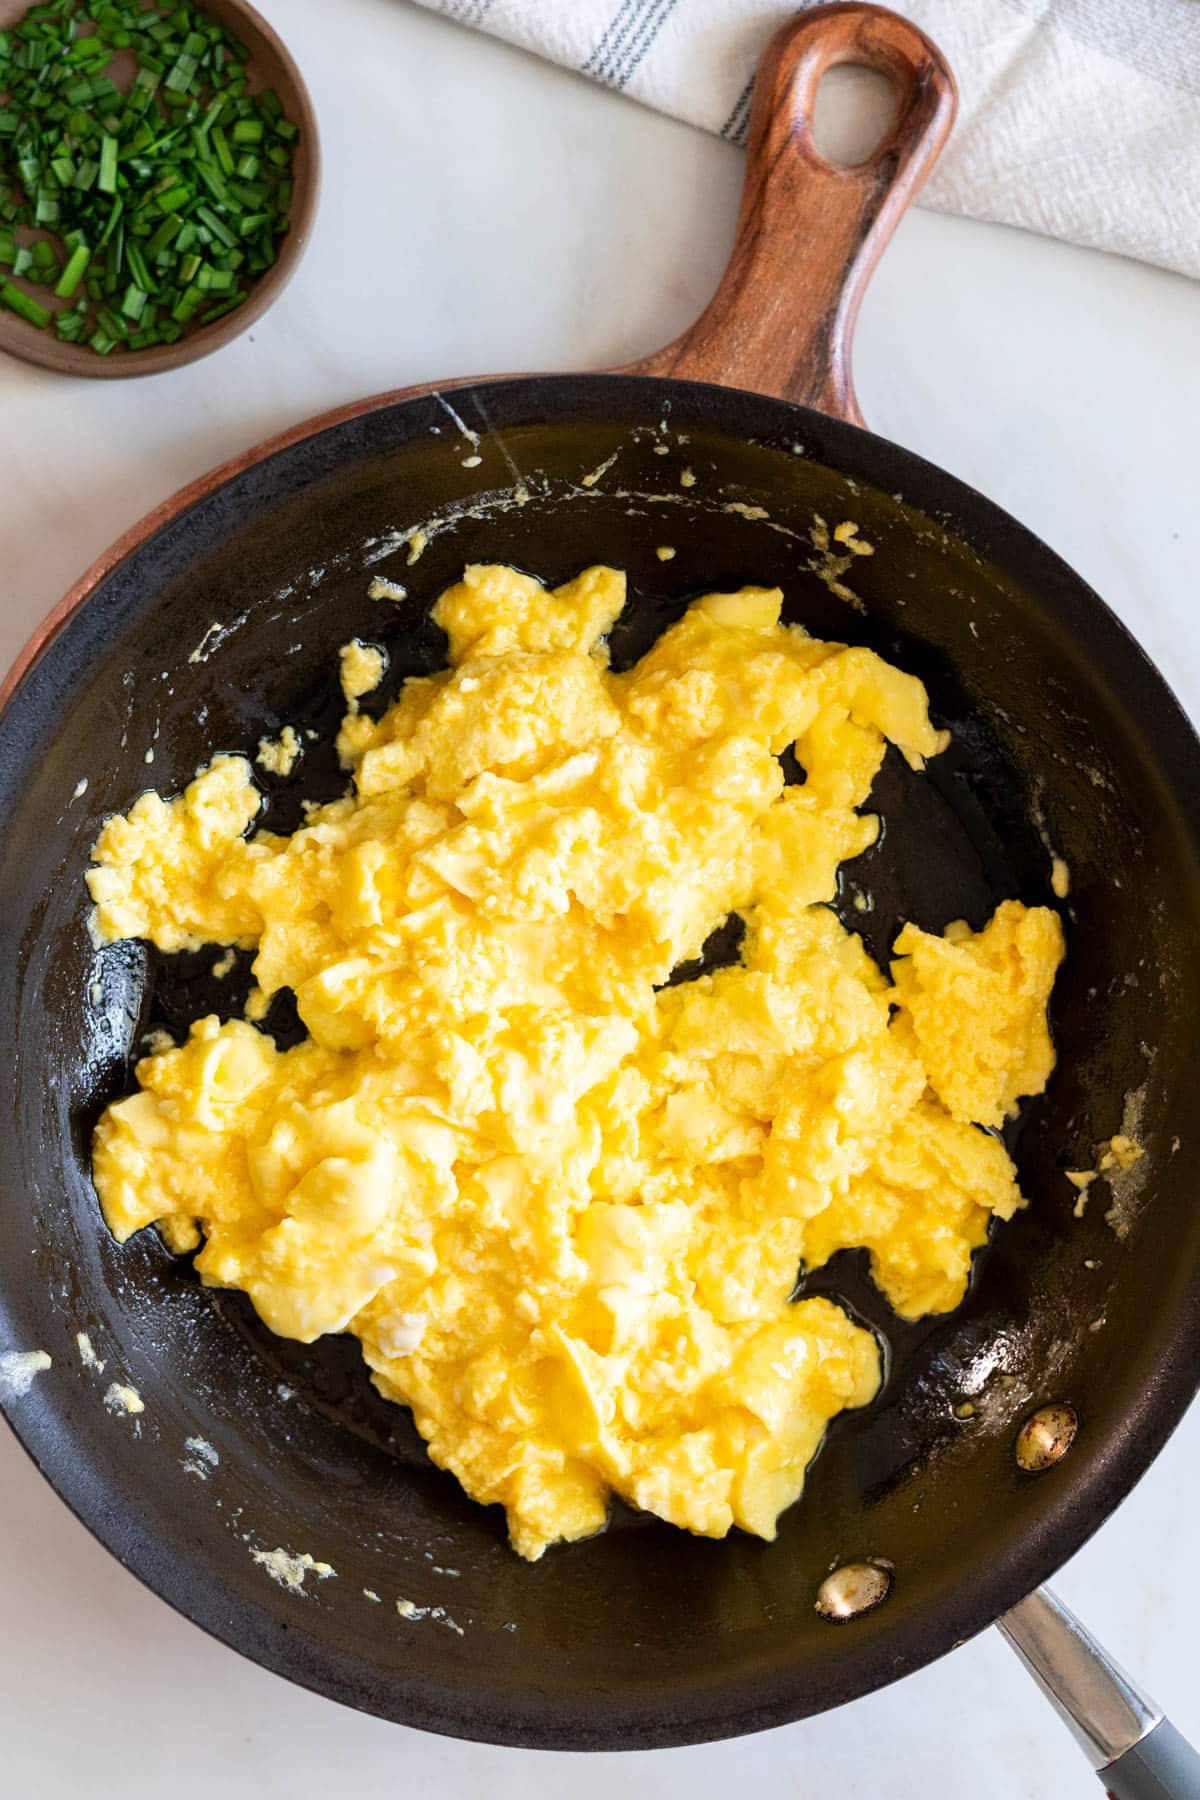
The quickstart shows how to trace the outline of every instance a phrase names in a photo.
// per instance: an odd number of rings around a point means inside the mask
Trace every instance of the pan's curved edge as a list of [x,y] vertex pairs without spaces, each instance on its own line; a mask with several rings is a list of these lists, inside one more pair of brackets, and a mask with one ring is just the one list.
[[[1050,1503],[1038,1530],[986,1568],[969,1591],[959,1588],[929,1612],[922,1636],[896,1648],[883,1644],[815,1704],[794,1693],[786,1675],[724,1689],[720,1707],[703,1691],[686,1706],[626,1705],[610,1695],[605,1719],[590,1726],[554,1700],[492,1713],[451,1694],[397,1697],[391,1708],[354,1690],[347,1670],[314,1671],[294,1638],[230,1645],[228,1612],[189,1584],[184,1572],[160,1566],[151,1573],[135,1550],[119,1546],[113,1521],[90,1521],[82,1486],[47,1474],[46,1434],[35,1426],[39,1409],[8,1411],[15,1437],[90,1534],[121,1559],[146,1587],[218,1641],[312,1691],[435,1733],[516,1747],[570,1750],[683,1746],[789,1723],[824,1707],[840,1705],[922,1668],[983,1629],[1083,1546],[1147,1470],[1181,1420],[1200,1383],[1200,1274],[1192,1272],[1175,1357],[1159,1365],[1090,1476],[1085,1501],[1061,1520]],[[969,508],[983,535],[1005,534],[1049,576],[1070,587],[1073,606],[1084,608],[1097,637],[1096,654],[1109,671],[1119,668],[1133,704],[1142,705],[1150,692],[1170,706],[1156,718],[1156,755],[1175,787],[1179,810],[1200,863],[1200,740],[1168,683],[1112,610],[1057,554],[998,506],[934,465],[865,431],[791,405],[732,390],[708,389],[734,412],[749,402],[808,420],[831,443],[860,448],[882,486],[893,459],[924,494],[905,497],[928,508]],[[487,389],[515,378],[495,377],[485,381],[419,385],[350,404],[294,426],[187,485],[122,536],[76,583],[30,640],[0,691],[0,710],[72,614],[126,558],[173,519],[252,466],[338,425],[451,387]],[[701,385],[644,377],[581,376],[548,378],[587,385],[601,379],[609,390],[651,386],[705,392]]]

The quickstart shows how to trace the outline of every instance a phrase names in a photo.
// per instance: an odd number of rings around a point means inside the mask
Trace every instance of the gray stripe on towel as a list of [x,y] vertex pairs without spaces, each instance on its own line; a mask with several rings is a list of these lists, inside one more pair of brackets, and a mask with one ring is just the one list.
[[651,0],[622,0],[622,4],[597,42],[589,57],[581,66],[581,73],[594,75],[603,80],[610,81],[614,79],[617,60],[624,58],[627,39],[651,3]]
[[632,49],[616,85],[622,91],[655,42],[666,20],[675,9],[679,0],[658,0],[657,11],[643,25],[639,36]]
[[746,131],[755,78],[751,75],[741,92],[719,134],[722,138],[735,143],[743,141]]

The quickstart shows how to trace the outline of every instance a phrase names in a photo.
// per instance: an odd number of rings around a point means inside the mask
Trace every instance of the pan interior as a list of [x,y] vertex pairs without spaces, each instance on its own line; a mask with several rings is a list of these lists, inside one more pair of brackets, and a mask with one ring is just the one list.
[[[928,1660],[1023,1593],[1100,1521],[1187,1403],[1198,1336],[1195,1149],[1181,1094],[1200,1001],[1196,743],[1161,681],[1092,594],[1027,534],[967,490],[898,449],[784,404],[660,381],[564,378],[487,386],[368,413],[260,462],[162,528],[113,572],[49,645],[0,719],[4,1027],[16,1051],[4,1070],[2,1348],[46,1348],[54,1366],[12,1410],[15,1426],[60,1491],[115,1551],[181,1609],[273,1668],[382,1715],[462,1735],[571,1748],[685,1742],[817,1711]],[[387,705],[406,676],[440,667],[445,646],[427,610],[470,560],[509,561],[555,584],[600,560],[628,570],[632,600],[613,640],[614,660],[632,660],[698,592],[755,583],[783,586],[787,617],[820,636],[866,644],[923,679],[954,746],[918,778],[890,754],[869,803],[885,820],[881,844],[844,869],[838,911],[882,962],[901,920],[983,923],[1001,897],[1051,904],[1051,854],[1070,866],[1069,953],[1053,1002],[1060,1070],[1009,1136],[1031,1207],[987,1246],[957,1314],[900,1327],[851,1252],[801,1283],[845,1302],[888,1343],[889,1379],[874,1407],[838,1420],[776,1542],[697,1540],[617,1508],[608,1533],[525,1566],[507,1548],[499,1509],[480,1510],[428,1462],[407,1414],[377,1399],[352,1339],[301,1347],[270,1336],[241,1296],[210,1292],[148,1232],[120,1250],[107,1238],[88,1179],[89,1135],[100,1108],[131,1085],[131,1063],[147,1030],[242,1010],[249,960],[215,981],[211,953],[166,959],[138,945],[92,946],[82,877],[100,821],[148,786],[176,791],[215,750],[247,751],[286,722],[315,731],[295,780],[262,777],[271,827],[292,829],[306,800],[343,791],[331,744],[340,712],[336,650],[351,635],[386,647],[389,672],[371,707]],[[877,1614],[834,1631],[812,1609],[816,1584],[838,1561],[865,1556],[895,1565],[894,1594]],[[1017,1471],[1011,1440],[1030,1407],[1050,1398],[1074,1403],[1083,1426],[1069,1463],[1040,1482]],[[1125,1194],[1097,1193],[1079,1221],[1064,1169],[1090,1166],[1095,1142],[1134,1122],[1148,1150]],[[337,1575],[289,1592],[253,1557],[277,1547],[333,1565]],[[821,533],[851,519],[875,552],[832,572]],[[114,1417],[101,1403],[112,1378],[137,1386],[146,1412]],[[405,586],[403,602],[368,597],[375,575]],[[297,1028],[285,998],[267,1022],[284,1039]],[[79,1360],[78,1331],[107,1365],[103,1378]],[[415,1623],[396,1615],[398,1597],[431,1611]]]

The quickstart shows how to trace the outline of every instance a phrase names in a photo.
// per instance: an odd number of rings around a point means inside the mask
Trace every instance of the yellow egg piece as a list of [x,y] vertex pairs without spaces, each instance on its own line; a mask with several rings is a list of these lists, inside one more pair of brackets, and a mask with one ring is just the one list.
[[[871,1401],[881,1377],[877,1342],[830,1299],[790,1299],[798,1272],[849,1246],[867,1246],[879,1288],[905,1318],[955,1307],[990,1223],[1023,1204],[1012,1164],[990,1127],[1045,1084],[1053,1064],[1045,1008],[1063,947],[1057,914],[1007,901],[981,933],[900,931],[890,982],[831,911],[840,865],[877,841],[878,820],[861,811],[890,740],[916,771],[943,747],[921,684],[865,649],[820,642],[780,622],[781,592],[754,588],[699,599],[627,673],[610,670],[605,636],[625,605],[624,576],[599,566],[554,591],[502,565],[471,565],[434,609],[450,643],[446,671],[410,681],[378,721],[356,710],[385,669],[381,651],[353,641],[339,659],[348,710],[338,742],[352,785],[288,837],[252,830],[261,802],[246,759],[218,755],[177,798],[146,795],[102,829],[88,878],[101,938],[144,937],[168,952],[209,943],[255,950],[253,1018],[289,987],[310,1035],[284,1053],[251,1022],[205,1019],[137,1065],[137,1092],[107,1108],[94,1135],[94,1181],[118,1239],[154,1222],[210,1283],[243,1289],[273,1331],[302,1341],[352,1331],[383,1395],[410,1408],[432,1456],[477,1500],[505,1505],[513,1546],[525,1557],[602,1528],[611,1493],[686,1529],[719,1538],[734,1526],[771,1538],[833,1416]],[[746,930],[734,965],[667,984],[735,914]],[[786,786],[778,757],[793,745],[807,780]]]

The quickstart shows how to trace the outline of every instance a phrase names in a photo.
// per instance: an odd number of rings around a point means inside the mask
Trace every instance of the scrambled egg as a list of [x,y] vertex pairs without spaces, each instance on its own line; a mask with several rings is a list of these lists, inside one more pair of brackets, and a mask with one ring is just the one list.
[[[356,642],[341,653],[348,709],[338,744],[354,784],[288,838],[252,829],[261,801],[245,758],[218,755],[178,799],[146,794],[102,829],[89,881],[103,938],[145,937],[167,952],[210,943],[256,950],[254,1017],[281,988],[293,989],[309,1038],[285,1053],[246,1020],[198,1019],[186,1040],[138,1063],[138,1091],[107,1109],[94,1136],[94,1175],[106,1218],[119,1239],[155,1222],[210,1283],[243,1289],[272,1330],[301,1341],[352,1331],[384,1396],[409,1406],[432,1455],[474,1498],[506,1507],[513,1546],[527,1558],[601,1528],[610,1492],[696,1533],[775,1532],[833,1415],[870,1402],[881,1379],[877,1341],[827,1298],[790,1299],[798,1274],[846,1246],[868,1246],[876,1283],[904,1318],[955,1307],[991,1220],[1022,1205],[1014,1167],[992,1128],[1045,1083],[1053,1062],[1044,1011],[1063,943],[1056,913],[1007,901],[978,935],[956,923],[940,939],[905,925],[889,980],[830,909],[840,865],[877,841],[879,820],[860,811],[890,740],[916,769],[942,748],[921,684],[865,649],[820,642],[779,622],[781,593],[754,588],[699,599],[627,674],[610,671],[604,638],[626,598],[621,574],[595,567],[553,592],[506,567],[474,566],[437,603],[451,666],[410,682],[379,722],[355,709],[383,672],[382,654]],[[746,923],[737,964],[665,985],[732,914]],[[786,786],[778,757],[791,745],[807,779]]]
[[291,774],[302,751],[303,746],[294,727],[289,724],[284,726],[277,739],[265,738],[259,740],[258,753],[255,760],[266,772],[286,777]]

